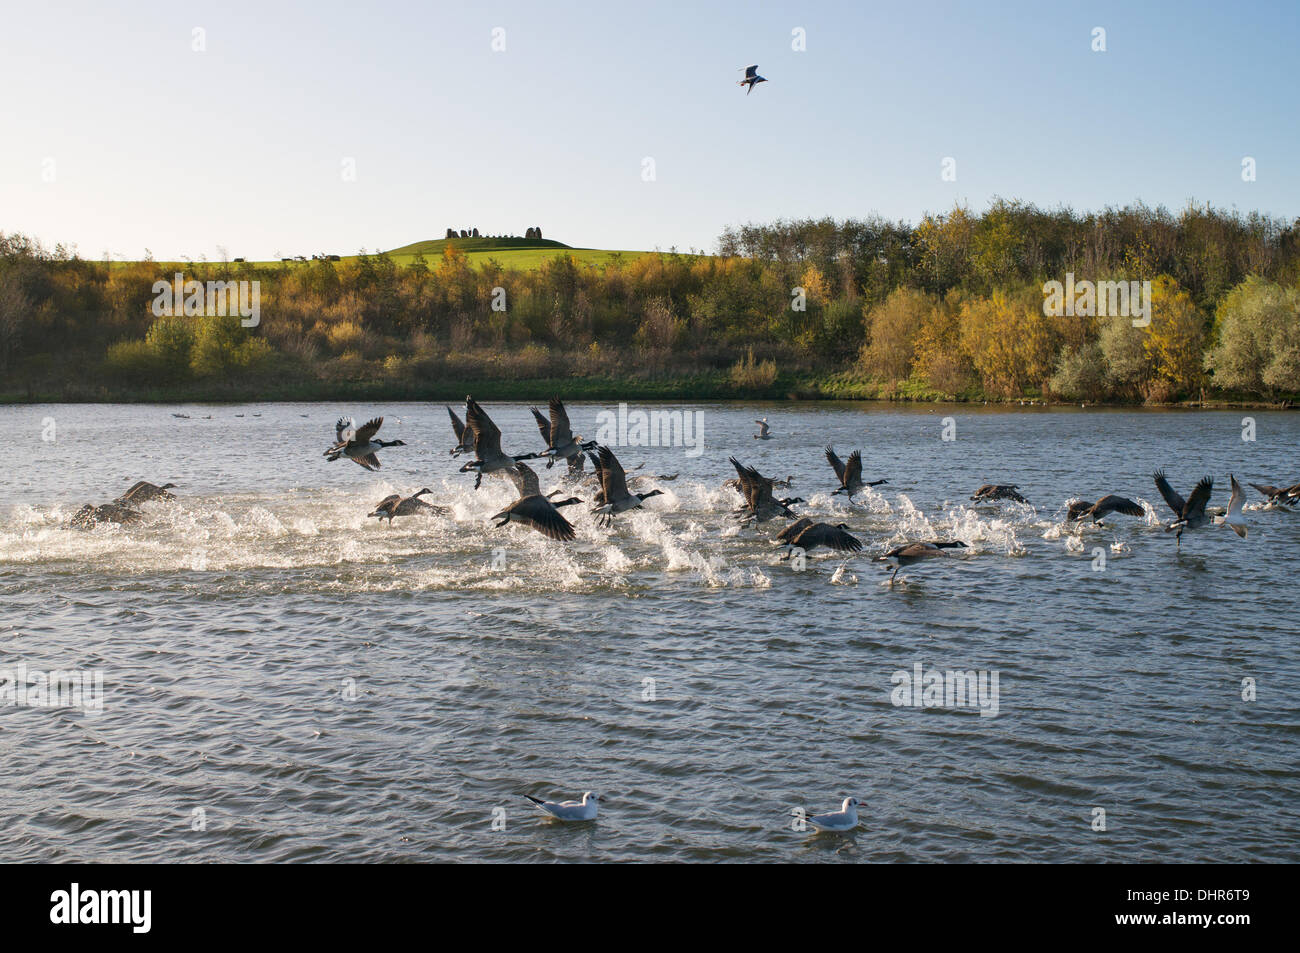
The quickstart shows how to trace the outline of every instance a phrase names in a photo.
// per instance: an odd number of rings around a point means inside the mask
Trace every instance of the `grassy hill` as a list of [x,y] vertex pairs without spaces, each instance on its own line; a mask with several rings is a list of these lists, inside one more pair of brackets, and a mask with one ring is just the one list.
[[476,265],[491,259],[508,268],[532,269],[562,253],[568,254],[581,264],[604,265],[618,256],[626,261],[647,253],[639,251],[623,251],[573,247],[551,239],[493,238],[480,237],[420,241],[390,250],[388,254],[400,265],[408,264],[417,254],[421,254],[432,264],[442,257],[447,246],[451,245],[465,254],[471,265]]

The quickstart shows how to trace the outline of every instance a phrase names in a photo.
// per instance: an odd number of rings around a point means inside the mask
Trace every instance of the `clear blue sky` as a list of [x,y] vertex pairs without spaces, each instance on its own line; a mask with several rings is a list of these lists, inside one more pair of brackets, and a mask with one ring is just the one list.
[[[994,194],[1086,210],[1138,200],[1180,208],[1190,199],[1292,218],[1300,213],[1300,132],[1295,65],[1300,43],[1300,3],[797,3],[340,3],[94,3],[8,4],[0,39],[7,84],[0,124],[0,228],[76,245],[81,256],[217,257],[217,248],[251,258],[393,247],[464,226],[501,234],[540,224],[548,237],[592,247],[713,249],[724,225],[786,217],[881,215],[911,220],[961,201],[981,210]],[[749,62],[770,80],[748,96],[735,83]],[[1241,181],[1242,156],[1257,159],[1257,182]],[[945,155],[957,160],[957,182],[940,180]],[[1107,52],[1092,52],[1091,30],[1106,28]],[[206,52],[191,51],[193,28],[206,30]],[[642,181],[642,159],[655,159],[657,181]],[[505,28],[506,51],[491,51],[494,27]],[[790,49],[795,27],[806,30],[806,52]],[[355,159],[356,181],[342,181],[342,161]],[[55,181],[42,180],[51,158]]]

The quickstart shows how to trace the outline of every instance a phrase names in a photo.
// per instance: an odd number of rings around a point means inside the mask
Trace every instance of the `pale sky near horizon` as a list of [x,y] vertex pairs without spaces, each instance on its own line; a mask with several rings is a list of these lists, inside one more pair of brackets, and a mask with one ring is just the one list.
[[[249,258],[387,248],[442,235],[448,226],[520,235],[530,224],[575,247],[713,249],[724,226],[782,218],[882,216],[913,221],[961,201],[980,211],[994,195],[1083,210],[1140,201],[1179,210],[1190,200],[1292,219],[1300,214],[1300,126],[1297,122],[1295,56],[1300,44],[1300,2],[1262,2],[1239,7],[1206,3],[865,3],[412,3],[141,2],[116,10],[101,2],[4,2],[0,54],[9,82],[0,121],[0,229],[73,245],[82,257],[218,258],[219,250]],[[750,62],[769,80],[748,95],[735,83]],[[943,157],[956,159],[956,182],[941,179]],[[1106,52],[1093,52],[1093,27],[1106,29]],[[1241,179],[1245,156],[1256,159],[1257,181]],[[791,49],[796,27],[806,33],[806,51]],[[504,29],[505,51],[491,49],[497,27]],[[654,159],[654,182],[642,179],[645,158]],[[204,30],[205,51],[193,50],[195,27]]]

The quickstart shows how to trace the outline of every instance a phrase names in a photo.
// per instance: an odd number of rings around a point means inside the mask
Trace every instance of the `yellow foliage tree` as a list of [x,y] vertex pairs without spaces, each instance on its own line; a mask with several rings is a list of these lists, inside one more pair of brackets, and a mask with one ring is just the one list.
[[1151,321],[1144,340],[1144,350],[1153,363],[1157,374],[1182,393],[1192,393],[1200,388],[1204,380],[1202,357],[1206,334],[1206,318],[1190,297],[1173,278],[1162,274],[1152,282],[1150,307]]

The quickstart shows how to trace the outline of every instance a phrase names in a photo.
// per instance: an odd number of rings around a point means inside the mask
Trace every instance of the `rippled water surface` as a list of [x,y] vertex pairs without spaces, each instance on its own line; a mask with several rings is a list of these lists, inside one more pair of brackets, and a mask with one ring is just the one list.
[[[567,510],[579,534],[569,545],[487,520],[515,498],[509,484],[489,478],[478,492],[446,452],[454,443],[442,405],[34,406],[0,408],[11,451],[0,479],[0,671],[68,669],[103,673],[103,709],[0,706],[0,857],[30,861],[758,860],[1299,861],[1300,623],[1294,584],[1300,514],[1248,504],[1249,539],[1213,526],[1186,535],[1179,555],[1149,474],[1162,466],[1184,496],[1203,473],[1216,478],[1213,504],[1227,504],[1228,475],[1265,484],[1300,482],[1300,416],[1255,412],[1256,440],[1242,441],[1242,413],[795,404],[701,405],[704,453],[677,447],[615,448],[666,492],[605,531],[580,506]],[[800,572],[769,541],[784,522],[741,530],[729,519],[731,454],[773,476],[793,475],[803,514],[848,526],[866,545],[855,558],[812,554]],[[893,705],[893,674],[916,667],[997,673],[998,713]],[[177,483],[177,501],[147,503],[141,524],[81,531],[64,525],[83,502],[106,503],[139,479]],[[380,473],[321,457],[338,415],[387,415],[381,435],[408,445],[383,451]],[[969,543],[959,555],[903,569],[895,587],[872,557],[903,541],[944,536]],[[1111,516],[1103,528],[1062,526],[1065,500],[1114,491],[1144,502],[1147,517]],[[536,814],[520,794],[573,797],[590,788],[606,795],[598,822],[563,826]],[[830,809],[851,794],[867,802],[854,836],[795,832],[792,808]],[[822,447],[863,448],[866,479],[889,478],[851,505],[838,495]],[[381,526],[365,516],[386,494],[426,488],[451,514]],[[526,406],[486,404],[516,454],[541,448]],[[971,505],[969,494],[983,481],[1016,482],[1031,504]],[[592,438],[600,405],[571,404],[574,428]],[[754,418],[766,415],[775,438],[754,440]],[[536,464],[548,491],[564,474]],[[1257,698],[1242,700],[1245,678],[1256,679]]]

